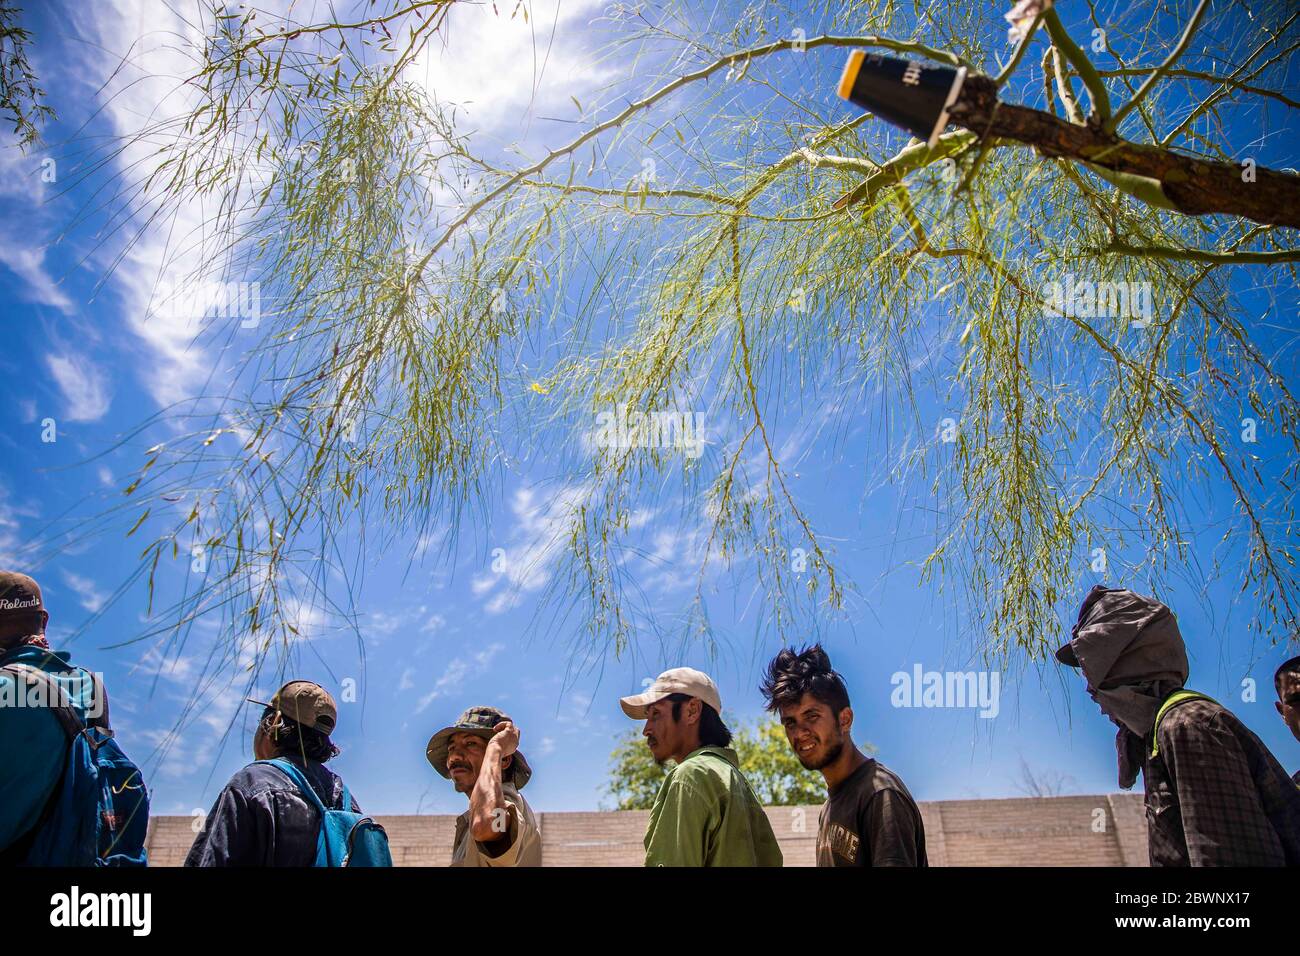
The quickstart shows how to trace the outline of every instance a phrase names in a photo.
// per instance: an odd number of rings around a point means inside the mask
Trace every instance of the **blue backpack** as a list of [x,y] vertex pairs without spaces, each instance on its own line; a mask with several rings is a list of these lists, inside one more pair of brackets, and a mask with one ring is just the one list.
[[370,817],[351,811],[352,799],[345,784],[343,790],[342,809],[327,808],[300,769],[287,760],[273,759],[256,762],[271,764],[287,776],[294,783],[305,798],[317,808],[322,820],[318,838],[315,867],[392,867],[392,861],[386,831]]
[[99,703],[99,715],[85,722],[70,702],[59,678],[39,667],[13,662],[2,667],[21,682],[43,686],[45,700],[71,740],[63,775],[35,828],[21,863],[28,866],[119,867],[147,865],[146,843],[149,814],[149,797],[140,770],[119,747],[109,723],[107,697],[99,677],[81,669],[81,674],[93,681],[93,700]]

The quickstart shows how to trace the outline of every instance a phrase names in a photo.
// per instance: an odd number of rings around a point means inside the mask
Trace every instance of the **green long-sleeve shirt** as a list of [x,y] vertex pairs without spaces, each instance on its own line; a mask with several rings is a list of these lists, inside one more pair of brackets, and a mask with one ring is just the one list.
[[766,814],[739,769],[737,755],[732,748],[702,747],[689,754],[666,778],[656,798],[644,840],[646,851],[645,866],[782,866],[782,855]]

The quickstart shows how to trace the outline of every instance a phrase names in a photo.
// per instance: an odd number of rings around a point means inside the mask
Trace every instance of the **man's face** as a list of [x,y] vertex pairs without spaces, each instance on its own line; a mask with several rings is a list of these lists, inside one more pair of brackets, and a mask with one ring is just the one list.
[[1296,739],[1300,741],[1300,676],[1293,674],[1283,673],[1280,680],[1279,699],[1275,706],[1288,728]]
[[467,793],[473,789],[484,759],[487,741],[479,735],[464,732],[452,734],[449,743],[447,766],[454,787],[458,792]]
[[253,745],[253,755],[255,760],[262,760],[271,759],[275,757],[274,749],[264,734],[260,724],[254,732]]
[[779,708],[781,720],[791,747],[805,769],[820,770],[835,761],[843,751],[852,722],[852,708],[845,708],[837,718],[830,706],[805,693],[797,703],[783,705]]
[[656,763],[661,764],[683,751],[688,733],[688,722],[693,714],[698,721],[699,700],[693,698],[689,701],[681,702],[679,718],[674,720],[672,710],[673,702],[666,699],[649,705],[643,732]]
[[0,648],[7,649],[16,645],[24,638],[44,634],[46,630],[48,619],[48,613],[42,609],[38,615],[11,615],[0,620]]
[[1103,705],[1097,689],[1089,683],[1086,688],[1088,694],[1104,715],[1111,717]]
[[269,716],[273,716],[275,712],[270,710],[264,712],[256,727],[253,740],[253,749],[254,759],[259,760],[272,759],[276,757],[277,751],[274,742],[263,733],[264,720]]
[[[1125,725],[1111,712],[1106,701],[1100,695],[1100,691],[1089,682],[1087,685],[1087,692],[1092,700],[1096,703],[1100,712],[1110,720],[1115,726],[1123,728]],[[1114,688],[1105,688],[1109,690]]]

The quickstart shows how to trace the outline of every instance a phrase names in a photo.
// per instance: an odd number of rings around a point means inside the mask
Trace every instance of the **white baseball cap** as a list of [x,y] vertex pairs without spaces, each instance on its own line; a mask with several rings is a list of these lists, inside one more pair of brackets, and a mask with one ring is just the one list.
[[646,692],[638,695],[620,698],[620,704],[625,714],[632,719],[643,719],[648,717],[648,706],[674,694],[683,694],[700,699],[720,714],[722,708],[718,689],[710,677],[702,672],[688,667],[669,669],[659,675]]

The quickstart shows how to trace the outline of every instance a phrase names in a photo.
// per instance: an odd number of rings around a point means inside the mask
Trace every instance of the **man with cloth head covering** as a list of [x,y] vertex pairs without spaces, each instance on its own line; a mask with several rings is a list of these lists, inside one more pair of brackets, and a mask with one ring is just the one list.
[[1055,652],[1059,661],[1082,671],[1090,695],[1119,729],[1116,741],[1121,787],[1132,788],[1140,768],[1143,774],[1150,864],[1156,866],[1300,866],[1300,793],[1263,742],[1227,709],[1204,695],[1183,689],[1189,672],[1186,652],[1173,612],[1160,602],[1127,590],[1095,586],[1084,600],[1070,641]]

